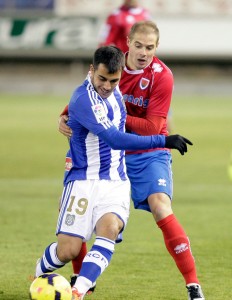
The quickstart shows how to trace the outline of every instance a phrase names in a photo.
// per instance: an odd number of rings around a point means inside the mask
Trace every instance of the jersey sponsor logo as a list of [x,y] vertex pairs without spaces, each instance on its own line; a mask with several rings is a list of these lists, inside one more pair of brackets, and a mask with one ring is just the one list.
[[155,62],[152,66],[152,67],[154,70],[154,72],[161,73],[163,69],[163,68],[160,64],[156,63]]
[[126,105],[124,99],[122,99],[123,109],[124,107],[124,112],[126,112],[127,114],[127,110]]
[[140,88],[143,90],[147,88],[150,82],[150,80],[146,78],[141,78],[140,83]]
[[103,255],[96,251],[92,251],[88,252],[85,258],[85,262],[87,262],[92,261],[92,257],[93,258],[98,261],[98,264],[103,267],[107,267],[108,265],[108,261]]
[[65,171],[70,171],[70,170],[72,167],[72,159],[70,157],[66,157],[65,166]]
[[102,104],[95,104],[97,105],[93,105],[92,108],[94,115],[98,123],[102,123],[102,122],[106,121],[106,117],[107,119],[106,114],[104,108]]
[[133,95],[129,95],[125,94],[123,96],[123,100],[126,102],[131,103],[140,107],[147,108],[149,101],[149,99],[144,99],[142,96],[138,97],[135,98]]
[[175,254],[179,254],[183,252],[184,252],[189,249],[188,245],[185,243],[181,243],[181,244],[176,246],[174,249],[174,251],[177,253]]

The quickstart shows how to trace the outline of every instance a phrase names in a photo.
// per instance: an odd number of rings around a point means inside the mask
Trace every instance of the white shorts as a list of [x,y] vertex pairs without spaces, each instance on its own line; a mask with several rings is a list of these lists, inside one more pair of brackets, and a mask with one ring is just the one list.
[[87,241],[90,240],[95,228],[97,221],[105,214],[110,212],[116,214],[124,223],[124,229],[127,223],[129,217],[130,201],[130,185],[129,180],[125,181],[92,180],[81,180],[79,181],[73,181],[68,183],[64,188],[62,196],[59,216],[57,226],[56,234],[62,233],[68,235],[77,236]]

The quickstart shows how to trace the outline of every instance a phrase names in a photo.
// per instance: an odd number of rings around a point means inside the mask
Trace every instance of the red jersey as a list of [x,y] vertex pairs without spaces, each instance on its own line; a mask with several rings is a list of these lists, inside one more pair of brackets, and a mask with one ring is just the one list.
[[109,15],[104,25],[100,34],[100,46],[110,45],[114,45],[119,48],[124,52],[128,52],[127,41],[127,37],[131,28],[133,24],[139,21],[147,20],[151,19],[151,18],[148,12],[145,8],[139,7],[129,8],[126,6],[121,6],[120,8],[116,9],[113,13]]
[[[168,135],[167,126],[167,117],[171,102],[174,81],[172,72],[163,62],[156,57],[154,57],[152,62],[145,68],[141,70],[131,70],[125,67],[119,85],[121,91],[126,105],[128,115],[126,125],[127,130],[142,135],[146,135],[159,134]],[[140,152],[153,151],[151,150],[146,150]]]

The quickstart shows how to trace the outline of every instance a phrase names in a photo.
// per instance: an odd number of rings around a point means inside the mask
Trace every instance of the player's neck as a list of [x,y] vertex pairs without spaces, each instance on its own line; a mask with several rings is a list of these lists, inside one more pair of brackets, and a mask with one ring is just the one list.
[[130,59],[129,61],[128,56],[126,62],[126,67],[130,70],[136,70],[136,68],[131,62],[130,64]]
[[137,5],[124,5],[120,8],[123,9],[128,10],[131,9],[136,8],[139,6]]

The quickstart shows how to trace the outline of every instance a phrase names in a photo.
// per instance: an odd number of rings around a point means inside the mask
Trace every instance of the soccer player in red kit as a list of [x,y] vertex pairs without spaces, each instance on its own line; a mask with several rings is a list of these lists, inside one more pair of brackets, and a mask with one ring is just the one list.
[[[142,21],[134,24],[130,31],[127,42],[130,51],[126,54],[126,66],[122,75],[119,86],[123,96],[127,110],[126,128],[128,132],[135,134],[144,135],[159,134],[168,135],[167,126],[167,117],[171,102],[173,87],[173,75],[170,69],[160,60],[155,55],[159,40],[159,30],[153,21]],[[185,281],[188,296],[188,300],[205,299],[197,276],[195,261],[191,251],[189,240],[182,226],[176,218],[172,209],[172,197],[173,193],[172,168],[171,169],[172,158],[170,150],[157,148],[148,150],[134,151],[127,151],[126,156],[127,173],[131,184],[131,196],[135,209],[142,209],[152,213],[154,220],[162,232],[166,248],[174,260]],[[71,134],[65,127],[63,122],[60,122],[60,131],[64,134]]]
[[100,31],[100,46],[107,45],[114,45],[122,50],[124,53],[128,51],[127,40],[128,35],[133,24],[138,21],[147,20],[151,19],[150,15],[147,9],[140,6],[137,0],[124,0],[122,6],[116,9],[107,17],[106,21],[102,27]]

